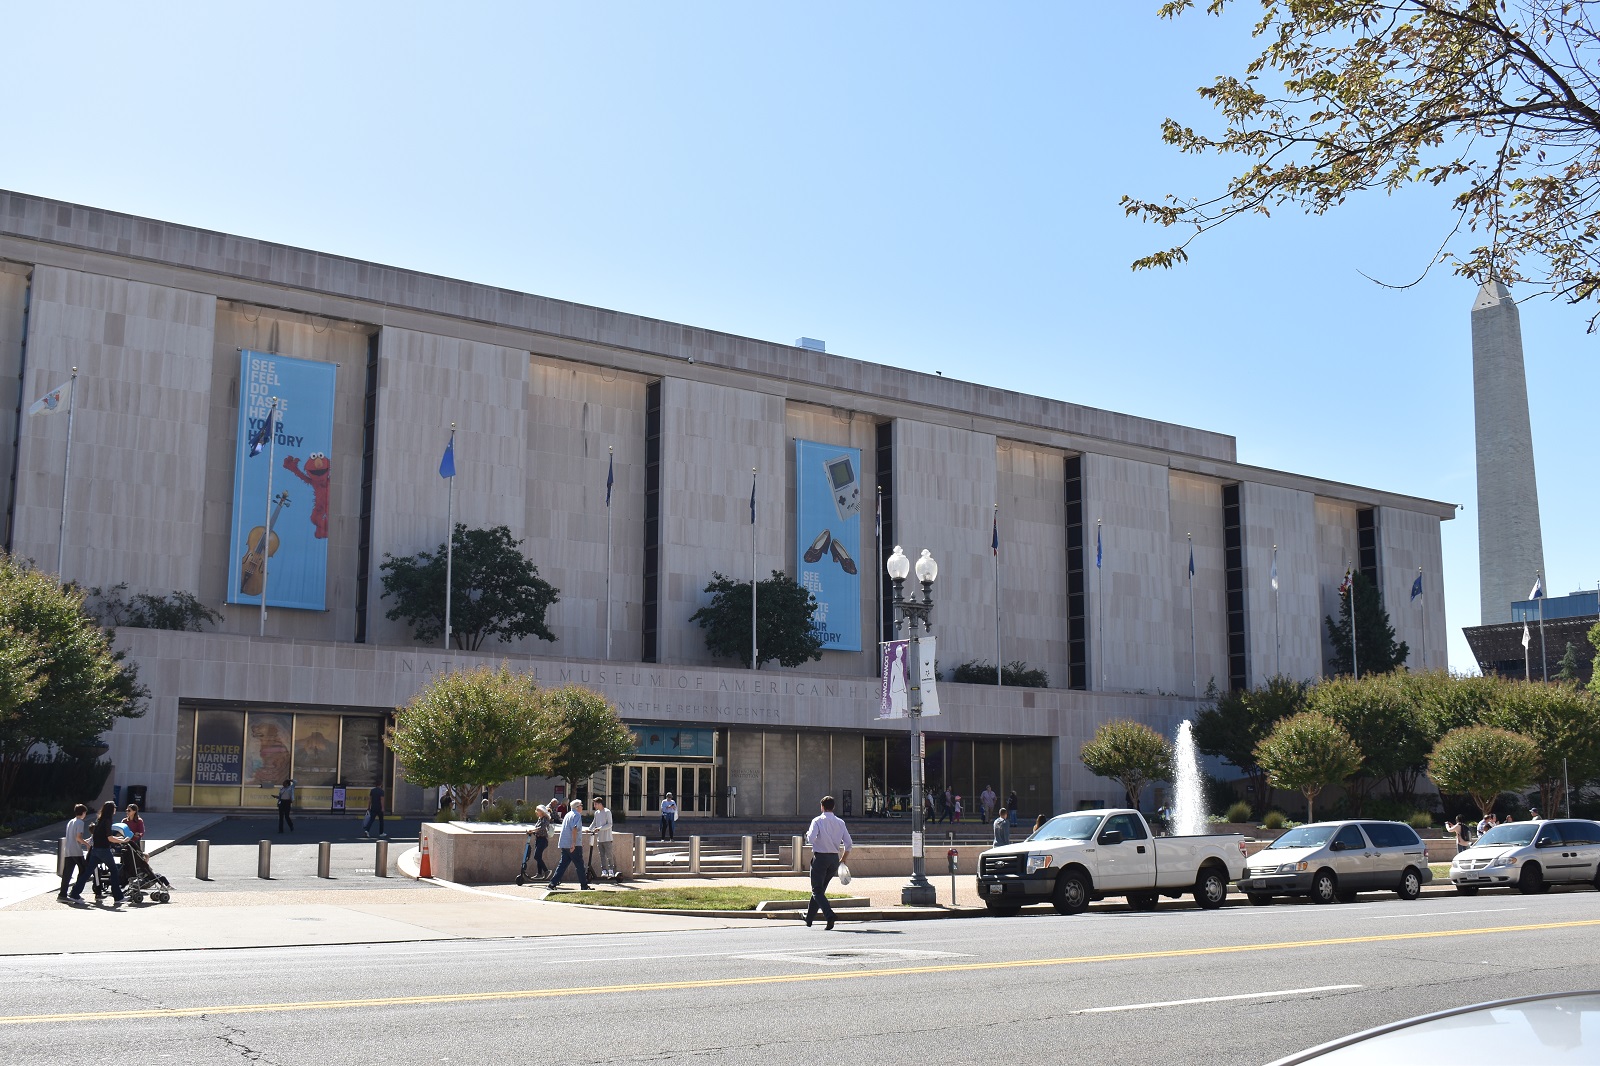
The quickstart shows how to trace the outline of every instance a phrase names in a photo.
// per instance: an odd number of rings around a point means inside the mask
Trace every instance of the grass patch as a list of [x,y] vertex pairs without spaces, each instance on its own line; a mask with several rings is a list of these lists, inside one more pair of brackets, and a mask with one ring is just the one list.
[[1431,863],[1430,868],[1434,876],[1435,880],[1449,880],[1450,863]]
[[[657,888],[617,891],[595,891],[555,892],[548,897],[550,901],[601,906],[694,910],[753,911],[760,902],[768,900],[806,900],[811,895],[805,891],[732,885],[728,886],[699,886],[675,888]],[[828,893],[830,899],[848,898],[843,894]]]

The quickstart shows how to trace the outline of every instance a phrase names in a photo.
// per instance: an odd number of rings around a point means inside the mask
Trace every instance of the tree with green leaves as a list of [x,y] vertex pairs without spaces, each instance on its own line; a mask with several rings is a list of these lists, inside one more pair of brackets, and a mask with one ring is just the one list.
[[1169,741],[1159,733],[1142,723],[1124,720],[1116,720],[1100,725],[1092,739],[1080,749],[1080,759],[1088,770],[1095,775],[1118,781],[1123,786],[1128,806],[1138,809],[1140,796],[1146,784],[1156,780],[1173,780],[1173,749]]
[[1559,809],[1566,777],[1580,783],[1600,774],[1600,706],[1593,695],[1572,685],[1510,680],[1504,684],[1500,698],[1483,718],[1483,723],[1525,736],[1534,742],[1540,759],[1531,781],[1540,789],[1540,809],[1553,816]]
[[[776,569],[769,579],[760,582],[757,591],[757,652],[762,662],[775,661],[787,668],[809,661],[820,660],[823,641],[812,622],[818,603],[808,590]],[[751,583],[738,581],[716,572],[704,590],[712,599],[689,618],[704,628],[706,647],[715,657],[735,659],[747,668],[751,665]]]
[[608,766],[627,761],[637,749],[637,739],[624,723],[611,702],[597,692],[577,686],[568,686],[541,694],[541,728],[553,737],[554,743],[545,774],[569,783],[569,795],[576,795],[576,784]]
[[[505,643],[530,635],[552,643],[557,639],[546,625],[546,611],[560,599],[557,588],[538,577],[538,568],[520,553],[521,541],[512,538],[509,528],[503,525],[487,529],[469,529],[459,522],[454,529],[449,564],[452,593],[450,622],[454,646],[460,650],[477,651],[488,636]],[[419,642],[438,642],[445,626],[446,546],[441,544],[437,549],[399,558],[387,553],[381,565],[384,597],[395,601],[386,618],[407,621]]]
[[480,793],[511,779],[545,773],[557,749],[557,739],[543,718],[542,695],[531,673],[512,673],[504,663],[497,670],[486,667],[440,674],[397,712],[387,741],[409,780],[422,787],[453,786],[463,813],[471,812]]
[[1202,711],[1196,716],[1193,733],[1197,748],[1203,753],[1224,759],[1248,778],[1263,809],[1271,805],[1271,788],[1264,771],[1255,759],[1255,747],[1270,734],[1276,723],[1303,710],[1308,683],[1278,674],[1259,687],[1218,694],[1212,707]]
[[1533,781],[1540,765],[1540,754],[1534,740],[1517,733],[1488,726],[1469,726],[1452,730],[1440,739],[1429,758],[1429,774],[1442,791],[1469,795],[1483,816],[1489,815],[1502,792],[1519,792]]
[[1315,711],[1305,711],[1279,722],[1268,737],[1258,745],[1255,756],[1274,786],[1301,792],[1307,803],[1307,821],[1314,821],[1314,800],[1325,787],[1340,783],[1358,770],[1362,763],[1363,753],[1343,727],[1326,715]]
[[1582,665],[1577,646],[1574,642],[1568,641],[1555,674],[1553,680],[1572,683],[1582,683]]
[[81,589],[60,586],[54,578],[0,552],[0,806],[7,804],[23,764],[35,747],[52,745],[70,752],[96,746],[118,718],[140,718],[146,690],[138,683],[136,670],[113,645],[113,634],[103,629],[85,609]]
[[1380,779],[1386,780],[1393,798],[1408,803],[1413,800],[1433,742],[1407,689],[1396,674],[1364,674],[1359,680],[1346,676],[1327,679],[1309,691],[1306,708],[1323,714],[1340,725],[1363,754],[1362,763],[1347,783],[1346,791],[1353,814],[1360,815],[1373,785]]
[[1432,743],[1453,729],[1482,724],[1499,698],[1506,682],[1496,675],[1472,676],[1453,676],[1443,670],[1417,673],[1403,672],[1394,675],[1416,708],[1420,723]]
[[[1351,571],[1351,585],[1340,590],[1338,617],[1325,616],[1325,625],[1335,653],[1328,663],[1330,675],[1348,675],[1358,669],[1361,676],[1387,673],[1403,665],[1409,656],[1408,643],[1395,641],[1395,632],[1379,591],[1358,571]],[[1355,602],[1355,657],[1352,661],[1350,599],[1353,594]]]
[[[1240,170],[1215,195],[1122,200],[1126,213],[1187,233],[1178,244],[1135,261],[1135,270],[1184,263],[1194,238],[1239,216],[1266,215],[1279,208],[1320,215],[1363,193],[1433,186],[1454,194],[1438,229],[1441,238],[1422,272],[1441,262],[1475,281],[1527,282],[1570,302],[1593,299],[1600,288],[1600,110],[1600,19],[1591,0],[1327,0],[1259,0],[1262,15],[1253,25],[1262,50],[1237,73],[1223,73],[1197,92],[1221,114],[1220,131],[1204,132],[1173,118],[1162,123],[1163,140],[1185,154],[1237,158]],[[1198,5],[1194,0],[1169,0],[1159,12],[1169,20]],[[1236,6],[1234,0],[1207,0],[1205,11],[1221,17]]]
[[128,597],[126,581],[108,588],[90,587],[86,602],[96,617],[107,627],[127,627],[199,632],[208,624],[214,624],[222,619],[222,615],[202,602],[191,592],[177,589],[168,594],[138,593]]

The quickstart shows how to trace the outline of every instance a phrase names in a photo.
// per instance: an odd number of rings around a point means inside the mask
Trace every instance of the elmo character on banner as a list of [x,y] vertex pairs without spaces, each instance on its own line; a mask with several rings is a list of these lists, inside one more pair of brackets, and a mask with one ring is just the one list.
[[313,488],[314,504],[309,516],[314,528],[315,539],[328,539],[329,498],[331,467],[331,459],[321,452],[311,454],[306,460],[303,472],[298,457],[288,456],[282,461],[285,468]]

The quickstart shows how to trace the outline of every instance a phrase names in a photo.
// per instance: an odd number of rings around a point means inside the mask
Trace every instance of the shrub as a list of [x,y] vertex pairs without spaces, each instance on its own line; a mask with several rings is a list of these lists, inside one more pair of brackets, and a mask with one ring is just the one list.
[[1262,822],[1264,828],[1273,830],[1277,830],[1285,828],[1287,823],[1287,817],[1282,811],[1272,810],[1265,815]]
[[[1048,674],[1043,670],[1035,668],[1030,669],[1024,661],[1014,660],[1004,665],[1001,679],[1006,687],[1048,688]],[[963,663],[955,667],[951,674],[951,682],[962,683],[996,685],[995,667],[986,659]]]
[[1430,812],[1422,811],[1417,811],[1410,815],[1407,823],[1414,829],[1419,830],[1432,829],[1434,822],[1433,816]]
[[1233,823],[1243,823],[1251,821],[1254,814],[1249,803],[1239,800],[1228,807],[1226,813],[1226,821]]

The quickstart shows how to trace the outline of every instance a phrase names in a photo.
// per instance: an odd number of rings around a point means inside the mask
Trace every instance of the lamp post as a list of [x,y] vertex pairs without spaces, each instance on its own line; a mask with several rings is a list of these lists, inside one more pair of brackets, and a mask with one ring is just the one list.
[[924,820],[922,743],[920,720],[923,706],[920,681],[922,675],[921,636],[931,629],[930,618],[933,607],[931,591],[939,569],[929,550],[923,549],[915,565],[916,576],[921,585],[921,599],[905,596],[903,585],[913,568],[898,544],[885,565],[893,586],[896,636],[900,634],[903,626],[909,631],[910,655],[908,686],[908,715],[910,719],[912,836],[912,873],[910,881],[902,887],[902,905],[932,906],[937,902],[936,890],[926,877],[924,847],[925,827]]

